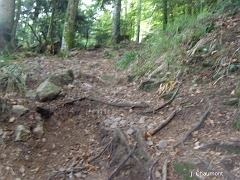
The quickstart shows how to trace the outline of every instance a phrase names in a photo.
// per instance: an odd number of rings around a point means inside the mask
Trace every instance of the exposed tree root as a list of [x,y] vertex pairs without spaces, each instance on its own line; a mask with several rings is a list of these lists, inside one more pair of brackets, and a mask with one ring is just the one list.
[[157,108],[153,110],[149,111],[141,112],[139,114],[156,113],[155,112],[161,109],[167,105],[168,105],[173,101],[177,94],[179,90],[181,85],[182,85],[182,82],[180,82],[178,86],[176,91],[175,92],[172,96],[171,99]]
[[135,143],[133,148],[132,149],[129,153],[127,157],[120,163],[110,175],[107,179],[107,180],[111,180],[114,175],[119,171],[119,169],[123,168],[122,167],[133,154],[137,146],[137,143]]
[[204,121],[207,116],[208,115],[210,110],[210,105],[209,108],[207,110],[200,119],[200,121],[186,134],[181,141],[177,142],[173,147],[173,149],[174,149],[180,145],[181,143],[185,142],[190,135],[199,128]]
[[167,170],[168,160],[168,156],[167,158],[164,162],[163,168],[162,171],[163,176],[162,180],[167,180]]
[[171,122],[171,121],[176,114],[177,114],[178,110],[174,110],[176,111],[172,111],[174,112],[162,123],[156,128],[152,131],[149,131],[145,133],[145,140],[149,137],[153,136],[154,135],[163,128],[170,122]]
[[79,97],[70,101],[65,102],[63,105],[64,106],[68,104],[72,104],[77,101],[87,100],[94,101],[104,104],[117,107],[123,107],[138,108],[145,108],[149,107],[149,105],[145,103],[136,104],[126,103],[112,103],[106,102],[102,100],[97,99],[97,98],[92,97],[88,96],[90,97]]
[[159,159],[158,159],[154,161],[151,166],[149,170],[149,176],[148,180],[153,180],[154,179],[153,176],[154,178],[153,173],[154,166],[158,163]]

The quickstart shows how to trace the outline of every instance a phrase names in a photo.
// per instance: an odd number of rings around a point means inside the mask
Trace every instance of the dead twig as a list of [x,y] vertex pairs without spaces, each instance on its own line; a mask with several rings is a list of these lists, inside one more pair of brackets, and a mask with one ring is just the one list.
[[172,111],[174,112],[162,123],[156,128],[152,131],[149,131],[145,133],[145,138],[148,137],[150,137],[154,135],[163,128],[170,122],[171,122],[171,121],[176,114],[177,114],[178,110],[174,110],[176,111]]
[[162,180],[167,180],[167,170],[168,160],[168,156],[167,158],[164,162],[163,168],[162,171],[163,176]]
[[63,105],[63,107],[67,104],[72,104],[77,101],[87,100],[94,101],[104,104],[117,107],[124,107],[139,108],[145,108],[149,107],[149,105],[145,103],[134,104],[128,103],[112,103],[106,102],[102,100],[97,99],[97,98],[92,97],[88,96],[90,97],[79,97],[70,101],[65,102]]
[[178,86],[176,91],[175,92],[172,96],[171,99],[157,108],[153,110],[149,111],[141,112],[139,114],[156,113],[155,112],[161,109],[167,105],[168,105],[173,101],[177,94],[179,90],[181,85],[182,85],[182,81],[181,81]]
[[137,146],[137,143],[135,143],[133,148],[132,149],[129,153],[127,157],[120,163],[110,175],[107,179],[107,180],[111,180],[116,173],[120,170],[127,161],[133,154]]
[[89,160],[88,163],[91,163],[92,162],[101,156],[111,144],[113,140],[113,139],[106,145],[105,146],[101,152],[97,155]]
[[208,114],[209,114],[210,108],[210,104],[207,110],[200,119],[200,121],[186,134],[181,141],[180,141],[173,146],[173,150],[174,149],[178,146],[185,141],[186,141],[187,138],[195,131],[199,128],[204,121]]
[[149,176],[148,180],[153,180],[154,179],[153,176],[153,172],[152,172],[155,165],[158,163],[159,159],[158,159],[154,161],[149,169]]
[[[124,145],[124,147],[125,145],[127,149],[130,154],[131,149],[128,142],[123,133],[121,129],[117,128],[115,132],[116,132],[116,136],[119,137],[119,138]],[[138,163],[140,166],[142,164],[140,160],[138,159],[136,155],[133,155],[134,158]]]

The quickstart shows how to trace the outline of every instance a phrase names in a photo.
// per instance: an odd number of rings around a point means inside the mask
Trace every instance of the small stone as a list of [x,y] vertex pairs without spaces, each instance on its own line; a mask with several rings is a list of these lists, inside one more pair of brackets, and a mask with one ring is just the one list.
[[17,115],[20,116],[21,116],[28,112],[29,109],[24,107],[25,106],[19,105],[13,105],[12,108],[12,112]]
[[43,136],[44,132],[43,122],[41,121],[39,121],[37,125],[33,130],[33,135],[34,133],[35,137],[40,138]]
[[149,139],[146,143],[147,145],[152,146],[153,144],[154,143],[150,140]]
[[126,133],[129,135],[132,135],[134,132],[135,131],[131,128],[129,128]]
[[78,172],[74,174],[77,178],[81,178],[82,177],[82,173],[80,172]]
[[117,127],[117,125],[115,124],[113,124],[109,127],[112,129],[118,128]]
[[83,89],[90,90],[94,87],[93,86],[87,83],[83,83],[81,86]]
[[25,171],[25,167],[24,166],[20,166],[22,167],[18,170],[22,173],[26,172]]
[[112,122],[112,120],[111,119],[108,119],[104,120],[104,123],[107,124],[111,124]]
[[26,129],[23,125],[18,125],[15,132],[16,132],[15,142],[16,141],[25,141],[29,138],[30,134],[30,130]]
[[118,117],[113,120],[113,121],[117,122],[121,120],[121,117]]
[[10,118],[9,122],[12,123],[15,121],[15,117],[11,117],[13,118]]
[[127,120],[121,120],[119,123],[122,125],[126,125],[127,124]]
[[167,148],[167,142],[165,140],[161,140],[158,144],[158,146],[157,146],[159,150],[164,149],[166,146]]
[[145,123],[145,117],[141,117],[139,121],[140,125],[141,124]]
[[152,125],[148,125],[147,128],[148,130],[152,129]]

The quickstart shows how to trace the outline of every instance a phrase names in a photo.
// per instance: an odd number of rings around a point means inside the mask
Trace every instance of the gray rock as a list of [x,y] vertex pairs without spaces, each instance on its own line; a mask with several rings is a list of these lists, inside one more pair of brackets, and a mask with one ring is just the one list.
[[26,98],[35,99],[36,97],[36,91],[34,90],[30,90],[26,92],[25,96]]
[[74,79],[73,71],[70,69],[66,69],[68,70],[64,70],[61,74],[61,78],[62,77],[61,83],[65,85],[72,83]]
[[149,140],[146,142],[147,145],[152,146],[153,145],[153,141]]
[[144,124],[145,122],[145,117],[141,117],[139,121],[139,123]]
[[122,125],[126,125],[128,123],[127,120],[121,120],[119,123]]
[[73,71],[69,69],[65,70],[59,74],[53,74],[48,77],[47,81],[48,81],[58,86],[62,86],[67,85],[73,82],[74,78]]
[[21,105],[13,105],[12,108],[12,112],[17,115],[20,116],[21,116],[28,112],[29,109]]
[[135,131],[131,128],[129,128],[126,133],[129,135],[132,135],[134,132]]
[[167,148],[167,142],[165,140],[161,140],[158,144],[157,146],[159,150],[164,149],[166,146]]
[[33,135],[34,133],[35,137],[40,138],[43,136],[44,132],[43,122],[41,121],[39,121],[37,125],[33,130]]
[[18,125],[15,131],[15,136],[16,134],[15,141],[26,141],[30,136],[30,130],[26,128],[22,125]]
[[121,117],[117,117],[116,119],[115,117],[113,121],[117,122],[121,120]]
[[42,101],[52,100],[56,97],[58,96],[61,91],[61,89],[59,87],[48,81],[46,81],[39,85],[39,86],[36,91],[36,95],[39,100]]

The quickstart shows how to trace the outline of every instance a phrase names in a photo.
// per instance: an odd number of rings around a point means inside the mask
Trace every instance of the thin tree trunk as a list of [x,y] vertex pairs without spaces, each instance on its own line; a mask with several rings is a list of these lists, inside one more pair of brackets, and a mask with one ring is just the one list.
[[16,32],[17,30],[17,25],[20,18],[21,10],[21,6],[22,2],[21,0],[17,0],[16,4],[16,8],[15,17],[11,33],[11,37],[12,41],[11,42],[11,46],[14,48],[16,48],[17,44]]
[[65,22],[64,25],[62,40],[61,51],[67,51],[73,48],[74,46],[74,38],[75,34],[74,30],[75,22],[78,6],[79,0],[69,0],[68,3],[67,9]]
[[163,0],[163,29],[165,30],[167,26],[168,20],[168,7],[167,9],[168,5],[168,1],[167,0]]
[[56,0],[53,0],[52,5],[52,11],[50,20],[47,34],[47,40],[51,40],[52,36],[53,24],[54,18],[56,7]]
[[141,16],[141,0],[137,0],[137,19],[136,34],[136,42],[139,43],[140,39],[140,30]]
[[115,44],[119,43],[120,39],[120,20],[121,4],[121,0],[115,0],[114,5],[113,17],[112,24],[112,43]]

